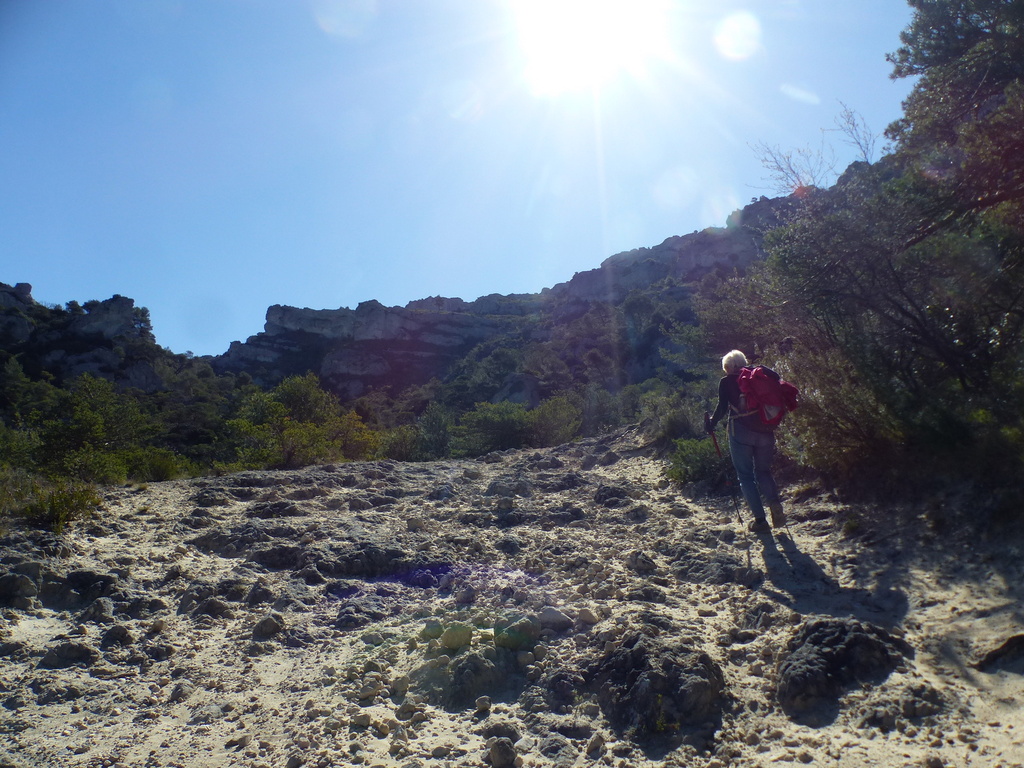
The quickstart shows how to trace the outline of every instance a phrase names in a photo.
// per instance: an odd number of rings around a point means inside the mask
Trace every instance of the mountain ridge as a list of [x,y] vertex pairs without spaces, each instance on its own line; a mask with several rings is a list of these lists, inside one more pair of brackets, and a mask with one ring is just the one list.
[[[513,346],[548,343],[555,327],[578,320],[596,307],[620,307],[632,294],[643,293],[662,301],[685,303],[688,285],[714,270],[743,271],[764,255],[762,245],[765,232],[786,222],[800,203],[794,195],[778,198],[761,197],[733,213],[724,225],[668,238],[656,246],[638,248],[609,256],[600,265],[535,294],[490,294],[473,300],[436,296],[414,300],[402,307],[387,307],[372,298],[354,308],[312,309],[276,304],[268,308],[264,329],[244,341],[234,341],[222,355],[201,356],[217,374],[249,374],[259,385],[272,386],[288,376],[312,371],[342,400],[351,400],[383,387],[395,391],[445,377],[476,347],[506,339]],[[85,373],[112,380],[120,386],[155,392],[165,385],[156,359],[173,351],[157,348],[148,311],[126,296],[46,308],[33,300],[28,283],[0,284],[0,344],[9,354],[33,357],[36,376],[45,372],[60,382]],[[670,364],[668,356],[675,347],[665,333],[649,332],[643,351],[632,353],[623,380],[634,381]]]

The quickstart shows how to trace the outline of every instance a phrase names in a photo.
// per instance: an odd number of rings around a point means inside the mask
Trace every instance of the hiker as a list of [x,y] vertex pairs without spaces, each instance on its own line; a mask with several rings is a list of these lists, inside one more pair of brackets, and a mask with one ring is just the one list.
[[[722,365],[725,375],[719,382],[719,404],[707,424],[709,435],[721,419],[728,417],[729,450],[744,498],[754,518],[749,527],[752,532],[764,533],[769,531],[762,499],[766,501],[771,514],[772,525],[777,528],[785,525],[786,521],[775,480],[771,472],[771,465],[775,451],[774,426],[765,425],[757,411],[743,412],[739,382],[740,373],[748,363],[743,351],[732,350],[722,358]],[[781,378],[773,370],[765,368],[765,372],[776,379]]]

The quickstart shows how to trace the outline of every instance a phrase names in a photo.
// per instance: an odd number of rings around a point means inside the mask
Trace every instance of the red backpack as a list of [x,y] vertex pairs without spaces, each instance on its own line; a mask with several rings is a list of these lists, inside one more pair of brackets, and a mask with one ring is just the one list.
[[743,367],[739,375],[738,382],[741,394],[739,417],[758,413],[763,424],[774,427],[778,425],[786,414],[798,407],[798,389],[792,384],[783,380],[763,366]]

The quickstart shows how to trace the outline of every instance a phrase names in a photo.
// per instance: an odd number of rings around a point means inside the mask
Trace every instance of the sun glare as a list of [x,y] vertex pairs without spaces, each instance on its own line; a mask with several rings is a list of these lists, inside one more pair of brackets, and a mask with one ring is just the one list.
[[650,60],[664,54],[668,16],[664,0],[512,0],[519,43],[524,60],[524,74],[530,90],[537,96],[557,96],[568,92],[597,89],[624,72],[640,77]]

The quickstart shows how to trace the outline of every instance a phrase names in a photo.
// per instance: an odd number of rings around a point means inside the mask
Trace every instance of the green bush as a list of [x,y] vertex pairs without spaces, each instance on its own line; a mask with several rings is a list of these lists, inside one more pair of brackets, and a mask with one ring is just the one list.
[[676,450],[670,455],[669,466],[665,473],[668,478],[680,486],[697,482],[714,481],[728,468],[729,458],[719,457],[712,441],[708,439],[681,439],[676,442]]
[[233,471],[271,467],[294,468],[337,460],[364,460],[376,455],[379,447],[377,437],[354,411],[343,412],[335,396],[322,390],[314,374],[287,378],[271,392],[253,391],[244,396],[235,418],[227,420],[227,456],[214,464],[218,471]]
[[528,415],[529,439],[530,444],[535,447],[548,447],[561,445],[570,441],[578,435],[582,420],[582,409],[577,399],[566,395],[560,395],[544,401]]
[[119,452],[105,452],[89,446],[85,446],[64,454],[58,464],[49,464],[52,476],[74,478],[84,482],[105,485],[122,484],[128,479],[128,469],[123,457]]
[[59,534],[69,522],[90,515],[102,502],[95,488],[89,484],[66,479],[48,481],[23,471],[5,467],[0,469],[0,517],[10,521],[20,521],[33,527],[51,530]]
[[380,453],[382,457],[397,461],[412,461],[419,457],[420,451],[420,434],[416,427],[409,425],[404,425],[380,432]]
[[9,465],[18,467],[29,468],[33,466],[33,456],[39,447],[40,442],[37,434],[33,431],[14,429],[9,428],[0,421],[0,454]]
[[125,464],[129,478],[138,482],[165,481],[200,474],[200,468],[193,462],[165,448],[147,446],[122,452],[122,458]]
[[586,386],[582,395],[582,418],[581,433],[586,436],[594,436],[602,434],[621,425],[622,421],[620,406],[618,399],[603,386],[592,382]]
[[424,409],[417,422],[421,448],[426,459],[439,459],[446,458],[451,454],[453,437],[454,418],[449,410],[434,400]]
[[522,404],[507,402],[497,403],[478,403],[474,409],[463,416],[459,428],[459,435],[462,452],[468,455],[480,455],[491,451],[521,448],[525,444],[529,430],[529,421],[527,409]]

